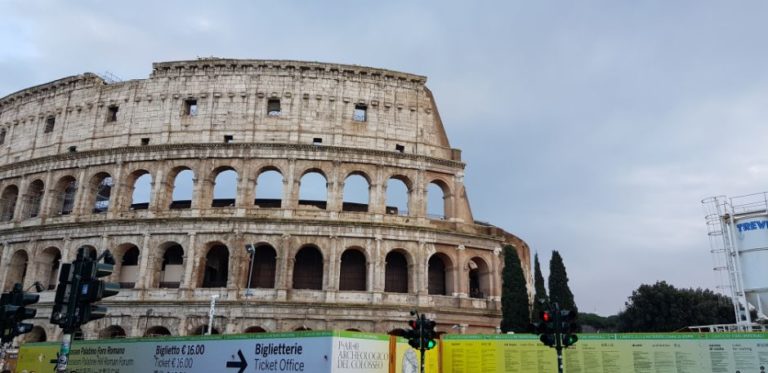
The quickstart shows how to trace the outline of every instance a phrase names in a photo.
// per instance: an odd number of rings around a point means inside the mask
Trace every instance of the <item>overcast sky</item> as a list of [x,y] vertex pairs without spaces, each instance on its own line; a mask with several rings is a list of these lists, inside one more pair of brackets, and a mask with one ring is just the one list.
[[718,282],[714,276],[700,199],[717,194],[737,195],[768,190],[768,152],[763,150],[768,132],[768,21],[768,3],[763,1],[472,1],[268,1],[68,1],[0,0],[0,97],[36,84],[88,71],[99,73],[108,71],[124,79],[147,78],[153,62],[211,56],[235,58],[290,59],[357,64],[426,75],[453,147],[462,149],[467,166],[466,183],[475,219],[489,221],[521,237],[540,255],[546,273],[552,249],[562,252],[576,301],[582,311],[611,315],[621,310],[629,294],[641,284],[665,280],[678,287],[714,287]]

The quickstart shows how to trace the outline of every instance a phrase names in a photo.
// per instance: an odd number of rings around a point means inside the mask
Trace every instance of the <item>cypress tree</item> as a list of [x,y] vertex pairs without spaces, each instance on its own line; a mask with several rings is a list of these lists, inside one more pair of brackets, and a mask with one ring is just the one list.
[[513,246],[508,245],[503,248],[504,263],[505,263],[502,273],[502,314],[501,329],[504,333],[508,332],[523,333],[529,330],[530,318],[528,296],[525,279],[519,258],[517,252]]
[[574,299],[574,297],[568,285],[568,279],[565,266],[559,252],[554,250],[550,262],[550,270],[548,282],[549,288],[549,298],[550,302],[557,302],[562,310],[570,310],[578,316],[578,311]]
[[[545,305],[548,301],[548,298],[546,289],[538,258],[538,254],[535,254],[534,261],[534,282],[535,294],[534,298],[532,314],[531,319],[537,322],[542,320],[538,320],[540,313],[545,309]],[[540,301],[543,300],[544,304]]]

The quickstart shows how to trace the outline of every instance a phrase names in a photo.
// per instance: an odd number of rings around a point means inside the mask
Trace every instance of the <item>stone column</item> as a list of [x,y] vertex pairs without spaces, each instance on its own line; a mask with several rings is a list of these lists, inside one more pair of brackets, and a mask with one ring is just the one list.
[[18,222],[22,221],[25,217],[26,213],[24,210],[28,207],[26,202],[27,198],[28,182],[26,175],[22,176],[18,184],[18,192],[17,197],[15,203],[12,219],[13,222]]
[[8,273],[10,268],[11,256],[11,249],[8,241],[2,241],[2,255],[0,255],[0,288],[4,288],[2,289],[5,290],[5,284]]
[[124,164],[121,160],[116,163],[116,170],[111,176],[113,185],[110,193],[109,204],[107,215],[109,219],[113,219],[120,214],[123,210],[127,210],[130,206],[132,202],[133,185],[128,185],[123,175],[124,173]]
[[165,203],[167,195],[168,185],[169,181],[165,179],[167,176],[165,171],[166,167],[166,163],[162,163],[155,169],[155,173],[152,177],[152,181],[151,186],[152,190],[148,209],[151,211],[156,213],[169,208],[170,200]]
[[[138,271],[135,289],[144,289],[152,285],[151,279],[147,278],[150,270],[149,267],[149,263],[154,263],[154,256],[152,250],[149,245],[151,236],[149,233],[144,233],[143,238],[142,246],[140,250],[139,266]],[[152,272],[152,276],[157,276],[158,274]]]
[[193,276],[193,270],[198,267],[199,260],[196,254],[196,233],[191,231],[188,235],[187,247],[184,251],[184,275],[181,281],[180,288],[187,289],[191,289],[196,287]]
[[51,205],[56,196],[52,192],[54,187],[51,185],[52,173],[50,169],[46,173],[44,180],[44,193],[42,199],[40,203],[40,209],[38,215],[43,220],[48,217],[51,209]]
[[283,197],[282,204],[283,209],[290,210],[298,208],[298,200],[300,184],[300,180],[297,180],[295,175],[296,169],[296,159],[289,159],[288,168],[284,177]]
[[325,274],[324,285],[324,290],[331,291],[338,291],[339,287],[340,266],[339,255],[339,240],[337,236],[331,235],[329,240],[330,244],[330,248],[328,254],[325,258],[324,263]]
[[340,162],[334,162],[327,180],[326,189],[326,210],[334,212],[341,212],[343,205],[343,196],[344,180],[340,180],[339,170],[340,168]]
[[499,260],[499,256],[502,251],[501,247],[496,247],[493,251],[492,263],[491,276],[491,286],[489,299],[500,301],[501,299],[500,289],[501,287],[500,281],[501,277],[499,271],[500,265]]
[[469,287],[468,280],[468,268],[466,260],[466,250],[464,245],[458,245],[457,250],[457,262],[454,269],[454,292],[453,296],[466,297],[470,292],[468,288]]
[[77,189],[75,193],[75,199],[72,214],[75,215],[81,215],[90,214],[90,206],[85,207],[90,199],[88,195],[90,192],[90,184],[89,180],[85,180],[86,174],[86,166],[80,166],[77,179]]

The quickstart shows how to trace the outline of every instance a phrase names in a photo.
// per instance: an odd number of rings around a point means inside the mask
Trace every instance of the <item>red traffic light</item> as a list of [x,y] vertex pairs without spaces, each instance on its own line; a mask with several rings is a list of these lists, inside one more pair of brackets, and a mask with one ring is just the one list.
[[541,315],[541,319],[545,322],[550,322],[551,320],[551,316],[549,312],[547,311],[543,311]]
[[417,329],[417,324],[416,320],[409,320],[408,323],[409,327],[413,329]]

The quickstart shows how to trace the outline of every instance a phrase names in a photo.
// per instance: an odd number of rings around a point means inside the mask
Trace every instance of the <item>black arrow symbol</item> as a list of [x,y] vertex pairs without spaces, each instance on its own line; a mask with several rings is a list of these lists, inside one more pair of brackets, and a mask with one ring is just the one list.
[[226,362],[226,367],[229,368],[239,368],[241,369],[237,372],[240,373],[244,372],[248,365],[246,360],[241,350],[238,350],[238,356],[240,360],[241,361],[230,361]]

